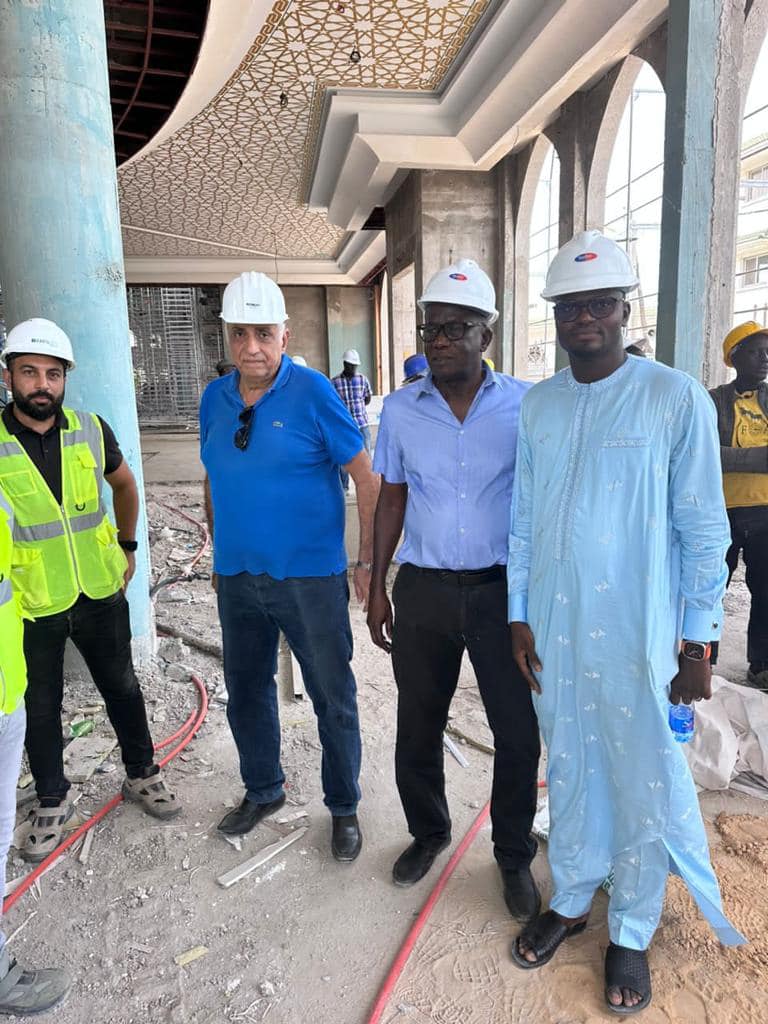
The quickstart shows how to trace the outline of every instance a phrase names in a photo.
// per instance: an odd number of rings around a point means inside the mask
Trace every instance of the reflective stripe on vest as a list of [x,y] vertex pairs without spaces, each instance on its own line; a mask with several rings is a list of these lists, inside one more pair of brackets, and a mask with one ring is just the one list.
[[0,491],[0,639],[0,711],[8,715],[16,710],[22,699],[26,686],[26,669],[23,646],[23,626],[19,608],[12,589],[10,574],[11,574],[13,512],[11,507]]
[[0,484],[14,509],[12,577],[27,612],[35,617],[47,616],[70,608],[82,592],[95,599],[111,596],[120,588],[127,561],[116,541],[117,532],[108,519],[101,497],[104,463],[104,446],[101,425],[95,415],[62,409],[68,425],[60,430],[62,495],[60,506],[21,444],[9,433],[0,418]]

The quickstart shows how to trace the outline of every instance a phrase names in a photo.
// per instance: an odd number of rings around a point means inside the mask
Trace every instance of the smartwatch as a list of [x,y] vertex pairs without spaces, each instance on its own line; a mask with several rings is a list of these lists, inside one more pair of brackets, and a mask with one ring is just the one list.
[[118,542],[119,546],[125,551],[130,553],[134,553],[138,550],[138,545],[137,541],[133,540],[124,540],[120,539]]
[[710,659],[711,649],[711,644],[687,640],[683,639],[681,645],[681,652],[683,656],[690,660],[697,661],[704,661]]

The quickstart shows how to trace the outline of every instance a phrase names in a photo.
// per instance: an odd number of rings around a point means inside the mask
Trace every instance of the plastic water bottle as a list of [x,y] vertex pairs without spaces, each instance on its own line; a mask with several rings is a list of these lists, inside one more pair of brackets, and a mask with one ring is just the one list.
[[683,743],[688,742],[693,738],[694,728],[694,704],[686,705],[682,703],[675,705],[670,703],[669,708],[669,725],[676,741]]

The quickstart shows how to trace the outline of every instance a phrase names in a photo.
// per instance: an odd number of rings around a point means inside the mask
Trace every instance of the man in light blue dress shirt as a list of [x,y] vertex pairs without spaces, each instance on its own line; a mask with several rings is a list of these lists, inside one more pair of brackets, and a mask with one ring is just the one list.
[[[519,408],[528,384],[494,372],[483,360],[496,317],[494,286],[473,260],[462,260],[434,276],[419,302],[426,320],[419,328],[430,369],[427,377],[397,391],[385,399],[373,468],[383,476],[374,529],[374,553],[368,622],[374,642],[391,653],[398,692],[396,779],[413,841],[393,866],[394,883],[408,886],[422,878],[451,839],[451,822],[445,795],[442,739],[464,652],[468,651],[496,743],[491,806],[495,855],[501,870],[506,902],[512,915],[524,921],[537,913],[541,902],[529,868],[537,847],[529,832],[535,810],[539,739],[529,688],[513,660],[506,614],[506,575],[508,515],[514,476]],[[397,558],[401,564],[393,590],[394,616],[386,592],[386,574],[404,526],[405,538]]]

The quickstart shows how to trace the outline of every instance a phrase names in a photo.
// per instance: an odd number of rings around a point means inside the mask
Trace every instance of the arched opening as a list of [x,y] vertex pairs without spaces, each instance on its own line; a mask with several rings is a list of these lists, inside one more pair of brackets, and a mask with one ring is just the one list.
[[618,128],[606,178],[604,232],[627,249],[641,283],[632,297],[633,310],[629,328],[630,336],[648,355],[654,355],[658,298],[663,182],[665,109],[666,99],[663,87],[654,70],[645,62],[638,62],[638,69]]
[[553,375],[555,368],[556,336],[551,304],[542,299],[540,294],[544,286],[548,267],[559,246],[559,213],[560,163],[554,145],[547,143],[532,204],[528,242],[528,353],[526,378],[535,382]]
[[744,107],[740,161],[740,179],[736,247],[736,272],[734,296],[734,323],[752,319],[764,324],[768,318],[768,37],[766,37],[756,62]]

